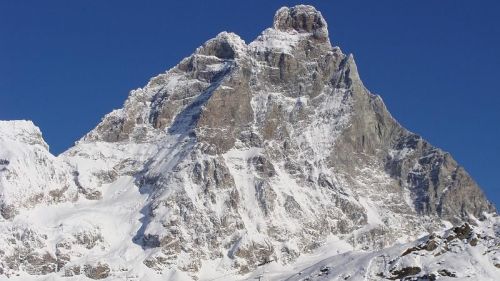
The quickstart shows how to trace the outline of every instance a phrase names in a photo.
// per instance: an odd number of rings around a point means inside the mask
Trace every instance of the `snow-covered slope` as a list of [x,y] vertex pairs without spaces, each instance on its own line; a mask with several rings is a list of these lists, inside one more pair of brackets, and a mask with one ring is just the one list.
[[67,201],[76,201],[78,194],[77,187],[73,181],[72,170],[63,160],[51,155],[39,129],[30,121],[0,121],[0,212],[3,218],[11,220],[22,208],[28,208],[39,203],[54,203]]
[[[430,275],[436,269],[427,265],[433,259],[405,261],[414,255],[396,256],[405,244],[429,233],[479,219],[478,226],[496,220],[495,210],[472,179],[449,155],[399,125],[388,112],[380,97],[369,92],[361,81],[353,58],[330,44],[327,25],[320,13],[309,5],[278,9],[273,25],[248,45],[235,34],[224,32],[207,42],[169,71],[152,78],[144,88],[133,90],[122,108],[111,112],[90,132],[67,151],[56,157],[50,154],[38,128],[28,121],[0,121],[0,276],[23,280],[94,279],[125,280],[242,280],[256,277],[263,268],[276,270],[273,280],[281,280],[309,265],[302,275],[317,278],[321,266],[342,267],[342,278],[375,280],[392,278],[401,269],[377,259],[381,252],[403,263],[412,262]],[[477,276],[491,276],[497,269],[485,264],[474,251],[466,250],[442,256],[447,259],[463,256],[470,258]],[[492,252],[499,250],[496,242],[489,246]],[[490,232],[493,241],[498,238],[498,232]]]
[[344,280],[477,280],[498,280],[500,268],[500,218],[496,216],[490,218],[483,222],[475,221],[475,225],[465,224],[437,233],[433,233],[414,242],[396,245],[379,251],[369,252],[361,252],[353,251],[329,257],[311,266],[304,268],[292,275],[288,272],[282,274],[269,270],[263,274],[270,276],[270,280],[307,280],[311,281]]

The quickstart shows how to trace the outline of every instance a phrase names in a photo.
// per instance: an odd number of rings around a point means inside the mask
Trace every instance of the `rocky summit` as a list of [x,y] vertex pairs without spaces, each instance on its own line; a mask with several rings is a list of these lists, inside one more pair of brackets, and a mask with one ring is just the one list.
[[151,79],[145,87],[131,91],[122,108],[107,114],[98,125],[71,148],[58,156],[51,155],[39,129],[29,121],[0,121],[0,277],[15,280],[239,280],[392,280],[434,280],[438,278],[461,278],[465,280],[495,280],[500,274],[500,222],[495,209],[472,178],[451,156],[403,127],[390,115],[381,98],[364,87],[353,56],[345,54],[330,42],[327,23],[319,11],[310,6],[301,5],[277,10],[272,26],[247,45],[237,34],[223,32],[209,40],[170,70]]

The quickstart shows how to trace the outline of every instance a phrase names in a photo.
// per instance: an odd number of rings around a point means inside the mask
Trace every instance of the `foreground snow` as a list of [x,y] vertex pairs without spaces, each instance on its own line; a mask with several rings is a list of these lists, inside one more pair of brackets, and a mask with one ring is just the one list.
[[[330,237],[325,245],[310,254],[303,255],[294,263],[284,266],[274,262],[261,265],[257,270],[246,275],[221,271],[219,259],[204,263],[199,276],[199,281],[262,280],[272,281],[285,280],[293,281],[362,280],[477,280],[491,281],[498,280],[500,264],[500,218],[494,215],[483,221],[474,221],[475,226],[467,224],[423,237],[414,242],[400,244],[377,251],[356,251],[350,245],[335,237]],[[124,270],[114,269],[106,280],[137,280],[152,281],[156,280],[189,281],[193,280],[190,276],[176,271],[159,274],[144,266],[130,268],[137,265],[137,259],[145,258],[142,250],[133,244],[121,245],[115,244],[106,251],[115,264],[121,264]],[[87,213],[83,215],[75,216],[81,209],[71,211],[61,206],[59,218],[68,223],[75,219],[81,227],[83,220],[91,226],[93,220],[105,221],[115,235],[120,233],[131,235],[130,221],[107,221],[105,213]],[[53,274],[45,276],[34,276],[23,274],[12,276],[9,280],[88,280],[85,276],[63,277]],[[141,195],[128,193],[120,196],[132,199],[140,199]],[[104,211],[126,214],[121,211],[113,208],[100,208]],[[54,222],[53,218],[39,218],[44,223],[49,225]],[[116,242],[125,240],[118,236]],[[93,206],[87,206],[94,210]]]

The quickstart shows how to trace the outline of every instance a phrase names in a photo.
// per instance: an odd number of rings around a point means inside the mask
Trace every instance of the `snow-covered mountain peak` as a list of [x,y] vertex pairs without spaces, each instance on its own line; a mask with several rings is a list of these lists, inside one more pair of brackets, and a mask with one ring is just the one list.
[[[83,141],[103,140],[112,142],[129,140],[143,142],[163,133],[165,129],[178,132],[188,132],[204,121],[203,112],[208,111],[213,100],[226,90],[233,88],[232,81],[243,78],[247,80],[252,76],[264,75],[267,71],[271,79],[277,76],[285,82],[281,91],[283,95],[307,95],[307,91],[299,82],[296,86],[288,82],[293,77],[286,78],[286,67],[304,78],[319,75],[318,71],[312,70],[313,64],[317,64],[327,68],[324,79],[339,69],[335,69],[345,57],[338,47],[332,48],[328,39],[327,25],[320,13],[311,6],[300,5],[292,8],[282,8],[276,14],[273,27],[266,30],[248,45],[236,34],[228,32],[222,32],[196,49],[192,55],[184,59],[176,66],[165,73],[153,78],[145,87],[132,91],[122,109],[118,109],[107,115],[97,127],[83,138]],[[249,118],[251,111],[249,103],[242,103],[246,110],[238,112],[242,118]],[[311,62],[309,69],[298,68],[299,62],[307,57]],[[240,97],[222,94],[224,100]],[[192,99],[197,100],[197,106],[189,106]],[[349,76],[356,75],[355,68],[350,70]],[[239,82],[240,87],[251,81]],[[314,95],[318,94],[321,89],[314,89]],[[247,98],[252,98],[253,93],[248,92]]]
[[[38,129],[28,123],[0,123],[0,230],[0,275],[35,274],[54,277],[82,275],[95,279],[123,280],[131,276],[141,280],[182,280],[201,279],[240,280],[255,276],[255,271],[268,264],[287,270],[322,256],[318,251],[337,255],[352,250],[348,258],[368,253],[367,262],[379,250],[398,243],[406,243],[430,232],[461,224],[477,217],[488,218],[495,210],[474,181],[452,157],[404,128],[391,116],[380,97],[369,92],[362,83],[353,57],[330,45],[326,23],[320,13],[309,5],[279,9],[274,24],[248,45],[235,34],[224,32],[204,44],[173,68],[151,79],[146,86],[132,91],[122,107],[107,114],[99,124],[72,148],[56,158],[47,151]],[[385,277],[392,278],[401,268],[374,268]],[[365,273],[360,268],[357,277]]]
[[[276,12],[272,27],[265,30],[252,42],[249,45],[254,52],[265,53],[270,51],[287,55],[291,55],[297,52],[308,52],[308,48],[321,46],[325,50],[331,49],[328,33],[328,26],[321,13],[311,6],[303,5],[299,5],[291,8],[283,7]],[[337,47],[334,51],[341,53]]]
[[245,54],[246,50],[246,45],[243,39],[240,38],[237,34],[229,32],[221,32],[214,38],[207,41],[203,45],[196,49],[195,53],[203,55],[214,56],[220,59],[235,59],[235,58]]
[[23,209],[29,209],[40,203],[58,203],[67,200],[71,201],[77,197],[77,188],[74,184],[70,167],[62,161],[51,154],[39,128],[30,121],[18,120],[14,121],[0,121],[0,219],[12,219]]
[[31,145],[39,145],[43,147],[48,150],[48,144],[43,140],[42,134],[40,130],[32,121],[26,120],[14,120],[10,121],[0,121],[0,141],[4,140],[8,140],[20,142]]

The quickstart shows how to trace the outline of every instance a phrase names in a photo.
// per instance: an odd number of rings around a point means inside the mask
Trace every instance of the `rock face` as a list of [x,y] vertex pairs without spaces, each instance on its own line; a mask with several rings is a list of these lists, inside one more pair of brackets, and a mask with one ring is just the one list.
[[[384,248],[398,241],[408,241],[425,232],[441,229],[449,223],[458,224],[496,212],[472,178],[446,153],[405,129],[392,118],[380,97],[369,92],[362,83],[353,57],[330,45],[326,20],[312,6],[299,6],[277,10],[273,25],[248,45],[235,34],[224,32],[208,41],[170,70],[152,79],[145,87],[131,92],[123,107],[105,116],[100,124],[73,147],[58,157],[50,155],[38,129],[29,122],[29,130],[19,132],[17,122],[0,122],[0,203],[3,218],[0,254],[0,273],[11,277],[21,270],[30,274],[83,275],[96,279],[111,277],[121,278],[132,272],[152,279],[180,274],[186,278],[198,278],[216,260],[220,274],[244,274],[272,261],[285,265],[323,245],[332,234],[356,249],[372,250]],[[416,268],[402,269],[390,276],[416,274]],[[33,258],[18,259],[19,253]]]
[[301,5],[290,8],[284,7],[277,11],[275,16],[273,25],[274,29],[285,32],[288,32],[292,30],[304,33],[312,33],[314,39],[325,41],[329,41],[328,34],[327,24],[322,15],[314,7]]

